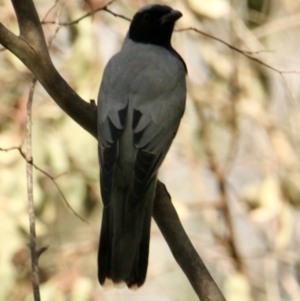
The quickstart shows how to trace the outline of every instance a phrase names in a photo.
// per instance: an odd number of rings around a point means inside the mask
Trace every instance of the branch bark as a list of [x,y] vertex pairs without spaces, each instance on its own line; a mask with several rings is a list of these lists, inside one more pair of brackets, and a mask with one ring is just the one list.
[[33,190],[33,185],[32,166],[30,163],[32,160],[32,137],[31,116],[31,112],[33,97],[34,90],[36,82],[36,78],[33,78],[31,85],[27,105],[27,112],[26,135],[26,159],[28,160],[26,164],[27,183],[28,203],[29,218],[30,230],[30,241],[28,245],[30,250],[31,257],[32,277],[32,285],[33,289],[34,301],[40,301],[39,276],[39,272],[38,259],[39,257],[36,245],[35,215],[34,201]]
[[154,204],[154,212],[153,216],[156,222],[169,246],[175,259],[187,277],[199,298],[204,301],[225,301],[225,299],[197,252],[193,246],[184,229],[180,221],[177,213],[171,201],[171,198],[165,186],[162,182],[158,182],[156,192],[156,196]]
[[[16,55],[28,68],[34,75],[57,104],[76,122],[93,136],[97,139],[97,112],[95,104],[85,102],[67,83],[58,72],[52,62],[47,47],[40,20],[32,0],[12,0],[13,5],[17,16],[20,32],[19,37],[13,34],[0,23],[0,43],[6,48]],[[170,196],[163,183],[159,182],[157,188],[153,214],[154,218],[165,238],[176,260],[186,275],[199,298],[206,301],[224,301],[225,299],[210,275],[203,262],[192,245],[181,224],[175,209],[171,202]]]

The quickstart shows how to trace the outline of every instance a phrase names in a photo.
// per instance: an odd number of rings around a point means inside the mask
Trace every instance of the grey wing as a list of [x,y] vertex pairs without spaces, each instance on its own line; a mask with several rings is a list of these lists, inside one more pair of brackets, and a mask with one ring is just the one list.
[[[146,59],[129,56],[125,53],[121,53],[113,58],[106,68],[100,90],[98,110],[98,129],[100,145],[99,149],[101,169],[100,179],[101,185],[101,192],[104,205],[108,204],[112,190],[114,173],[118,156],[119,141],[123,139],[122,134],[125,127],[132,127],[127,133],[131,133],[133,137],[126,137],[133,142],[136,151],[133,160],[133,176],[128,197],[128,206],[132,208],[142,199],[152,181],[156,177],[157,171],[163,160],[174,138],[184,111],[186,94],[185,73],[183,66],[168,53],[161,56],[161,50],[156,49],[152,52],[137,51],[137,55],[146,55]],[[159,63],[151,65],[148,61],[160,59]],[[124,68],[131,62],[132,68]],[[155,58],[151,57],[154,53]]]
[[99,145],[100,171],[101,194],[104,205],[108,205],[112,191],[113,177],[114,172],[117,159],[118,151],[118,142],[125,125],[125,120],[127,112],[127,107],[109,114],[106,119],[99,124],[99,133],[100,141]]
[[[118,154],[119,140],[125,126],[127,113],[127,109],[126,94],[124,98],[124,93],[113,88],[115,80],[114,65],[109,63],[105,69],[98,98],[98,137],[99,145],[98,149],[100,165],[100,183],[102,199],[105,206],[109,203],[112,190],[114,172]],[[112,58],[111,62],[113,62]]]
[[134,167],[134,175],[128,200],[128,205],[130,209],[134,208],[147,190],[153,179],[156,177],[158,169],[164,159],[177,132],[180,121],[184,111],[186,94],[185,89],[185,83],[180,83],[182,84],[160,97],[155,101],[140,106],[136,106],[133,112],[133,138],[134,144],[138,151],[137,152]]

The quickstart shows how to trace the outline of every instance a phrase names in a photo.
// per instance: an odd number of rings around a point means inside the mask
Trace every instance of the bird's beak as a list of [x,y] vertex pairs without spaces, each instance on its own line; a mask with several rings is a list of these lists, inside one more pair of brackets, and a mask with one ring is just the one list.
[[172,10],[171,12],[163,16],[160,20],[161,24],[170,23],[168,22],[173,22],[177,21],[181,16],[182,18],[182,14],[181,12],[176,10]]

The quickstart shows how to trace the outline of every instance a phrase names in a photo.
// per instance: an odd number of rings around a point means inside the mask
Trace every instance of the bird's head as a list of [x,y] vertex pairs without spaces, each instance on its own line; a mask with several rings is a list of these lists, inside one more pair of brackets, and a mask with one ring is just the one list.
[[165,47],[171,47],[171,38],[175,22],[182,16],[182,13],[176,10],[174,10],[170,7],[165,5],[156,5],[148,5],[139,10],[134,16],[129,29],[129,38],[134,41],[142,43],[153,44]]

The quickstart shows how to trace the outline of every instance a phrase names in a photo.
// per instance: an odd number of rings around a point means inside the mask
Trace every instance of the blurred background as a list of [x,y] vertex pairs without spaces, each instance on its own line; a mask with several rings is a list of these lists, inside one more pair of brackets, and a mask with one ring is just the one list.
[[[183,224],[192,242],[228,301],[300,300],[300,160],[300,87],[299,83],[300,61],[300,2],[292,0],[167,0],[162,2],[182,11],[183,17],[178,21],[173,38],[173,46],[185,60],[188,70],[188,92],[186,110],[177,136],[158,176],[166,185]],[[135,293],[126,288],[105,290],[98,284],[96,276],[96,259],[102,207],[99,195],[97,149],[96,140],[74,122],[54,103],[41,86],[37,83],[33,106],[33,158],[36,165],[54,178],[72,209],[86,221],[81,220],[72,213],[52,180],[45,174],[34,169],[34,194],[36,207],[38,246],[50,246],[40,259],[41,300],[97,301],[126,300],[197,300],[196,295],[176,262],[154,221],[152,226],[149,269],[146,284]],[[108,2],[100,0],[34,0],[39,16],[46,22],[43,26],[47,40],[52,41],[50,52],[56,68],[76,92],[87,101],[96,99],[104,66],[112,55],[118,52],[130,23],[105,11],[101,11],[72,25],[59,25],[77,19],[91,11],[104,6]],[[25,162],[17,150],[0,151],[0,300],[16,301],[32,300],[29,253],[27,246],[29,234]],[[26,105],[32,75],[16,57],[0,47],[0,149],[23,145],[26,125]],[[143,0],[116,0],[109,7],[113,12],[131,18],[141,6],[154,2]],[[0,21],[18,35],[18,29],[14,12],[10,1],[0,0]],[[221,42],[191,30],[179,31],[192,26],[245,52],[239,53]]]

